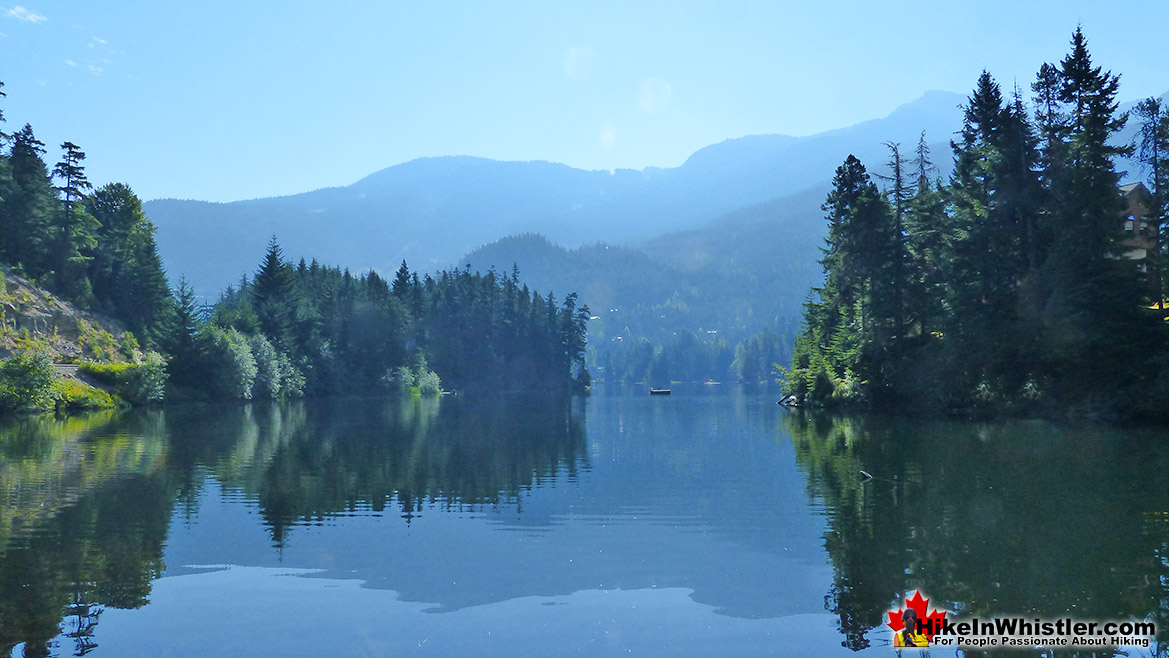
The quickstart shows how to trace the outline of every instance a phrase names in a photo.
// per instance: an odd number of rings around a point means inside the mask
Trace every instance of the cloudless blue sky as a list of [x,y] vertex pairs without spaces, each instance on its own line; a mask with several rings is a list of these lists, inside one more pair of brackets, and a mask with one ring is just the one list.
[[549,160],[589,169],[674,167],[704,145],[753,133],[808,135],[882,116],[934,88],[968,94],[983,67],[1008,88],[1016,81],[1026,89],[1041,63],[1062,59],[1077,23],[1083,26],[1095,62],[1123,75],[1121,101],[1169,92],[1169,1],[1110,3],[1088,0],[813,2],[402,2],[384,0],[332,3],[285,1],[103,2],[11,0],[0,7],[0,68],[8,133],[29,121],[55,161],[65,139],[82,146],[92,182],[126,181],[144,198],[176,197],[223,201],[293,193],[349,183],[382,168],[423,156],[463,154],[510,160]]

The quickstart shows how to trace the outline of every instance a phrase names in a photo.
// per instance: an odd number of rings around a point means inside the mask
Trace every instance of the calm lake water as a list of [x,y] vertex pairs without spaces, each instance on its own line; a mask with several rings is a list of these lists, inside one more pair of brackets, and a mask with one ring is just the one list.
[[565,403],[534,398],[410,400],[371,399],[190,407],[60,420],[26,419],[0,426],[0,655],[185,656],[617,656],[893,655],[884,616],[908,592],[921,588],[938,608],[969,615],[1155,620],[1164,641],[1169,621],[1169,435],[1158,431],[1059,426],[1041,422],[973,423],[802,415],[776,406],[774,394],[722,387],[695,387],[657,398],[638,390],[606,391]]

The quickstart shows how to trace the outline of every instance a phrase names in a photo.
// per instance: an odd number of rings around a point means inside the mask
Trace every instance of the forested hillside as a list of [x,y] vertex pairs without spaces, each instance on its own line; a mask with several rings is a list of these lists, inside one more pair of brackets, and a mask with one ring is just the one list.
[[[1164,417],[1169,399],[1169,351],[1165,319],[1165,232],[1169,209],[1169,171],[1162,159],[1169,150],[1169,112],[1156,97],[1137,104],[1132,115],[1118,110],[1119,77],[1092,62],[1083,33],[1074,32],[1070,53],[1058,64],[1044,64],[1031,88],[1030,106],[1019,89],[1008,93],[985,71],[965,104],[962,130],[951,144],[955,171],[947,185],[933,182],[927,152],[890,151],[892,175],[883,194],[860,160],[850,155],[838,169],[824,205],[829,230],[822,260],[825,279],[806,306],[804,325],[784,387],[800,405],[862,404],[880,407],[962,410],[1068,410],[1127,418]],[[1144,185],[1121,188],[1117,160],[1132,155],[1143,165]],[[1128,122],[1134,143],[1117,139]]]
[[529,235],[498,240],[467,255],[462,261],[480,269],[516,263],[537,289],[576,289],[594,310],[597,320],[590,324],[590,352],[597,379],[667,385],[672,381],[760,382],[770,379],[773,363],[788,363],[806,290],[820,275],[815,263],[822,239],[819,218],[804,210],[807,195],[823,195],[819,189],[728,214],[704,228],[664,235],[636,249],[599,243],[570,250],[554,245],[541,236]]
[[[587,389],[590,379],[584,364],[588,309],[573,292],[560,299],[528,290],[515,269],[505,275],[454,270],[420,276],[402,263],[392,284],[372,270],[356,276],[339,268],[286,262],[274,236],[254,277],[226,290],[215,305],[198,302],[184,277],[172,297],[156,248],[153,224],[143,215],[141,203],[128,186],[116,182],[94,190],[86,177],[83,151],[70,141],[62,143],[63,159],[50,170],[44,161],[45,147],[28,123],[15,135],[0,134],[0,325],[0,413],[157,402],[163,399],[243,399],[399,390],[438,394],[442,386],[492,391],[539,390],[560,393]],[[130,329],[114,335],[84,310],[102,312]]]

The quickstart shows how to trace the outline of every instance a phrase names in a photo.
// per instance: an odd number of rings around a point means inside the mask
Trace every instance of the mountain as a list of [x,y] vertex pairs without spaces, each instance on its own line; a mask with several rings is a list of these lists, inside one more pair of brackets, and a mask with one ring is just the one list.
[[[291,196],[220,204],[169,199],[146,202],[145,211],[158,227],[157,242],[171,279],[185,274],[199,293],[210,297],[255,268],[269,238],[275,233],[289,257],[306,256],[358,270],[393,271],[404,258],[415,269],[427,271],[450,265],[455,258],[499,237],[536,231],[569,248],[596,242],[633,245],[678,231],[697,230],[740,210],[798,193],[831,178],[833,170],[851,152],[870,164],[883,162],[887,156],[884,141],[899,141],[910,151],[923,129],[931,140],[943,145],[960,123],[961,95],[933,91],[884,118],[808,137],[758,135],[729,140],[699,150],[678,168],[590,172],[548,162],[503,162],[463,156],[419,159],[382,170],[346,187],[328,188]],[[949,154],[935,147],[936,160],[946,162]]]
[[670,375],[657,383],[668,386],[670,379],[735,381],[747,368],[733,364],[737,347],[769,330],[774,351],[757,354],[754,380],[768,378],[773,362],[787,363],[807,289],[821,280],[822,272],[818,263],[823,237],[823,220],[816,208],[826,189],[820,185],[787,198],[759,204],[724,215],[702,227],[661,236],[633,248],[596,243],[569,250],[542,237],[530,234],[505,238],[476,249],[460,260],[477,270],[505,270],[515,263],[524,282],[544,293],[576,291],[592,311],[593,320],[589,325],[590,362],[595,376],[606,379],[644,376],[646,364],[638,367],[638,347],[644,339],[664,352],[660,357]]

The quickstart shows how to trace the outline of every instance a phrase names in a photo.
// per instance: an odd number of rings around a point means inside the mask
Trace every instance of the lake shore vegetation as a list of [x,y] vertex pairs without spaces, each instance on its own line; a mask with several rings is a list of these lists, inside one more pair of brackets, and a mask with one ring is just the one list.
[[779,368],[785,393],[801,405],[983,413],[1074,413],[1114,419],[1163,419],[1169,411],[1169,359],[1164,306],[1166,179],[1159,157],[1169,139],[1169,120],[1153,99],[1141,104],[1141,161],[1152,166],[1146,183],[1122,187],[1113,159],[1134,149],[1113,139],[1129,117],[1117,109],[1119,77],[1092,62],[1083,33],[1076,29],[1069,53],[1059,64],[1044,64],[1033,84],[1030,108],[1019,89],[1006,93],[985,70],[965,105],[962,130],[951,143],[956,167],[948,183],[931,178],[932,165],[924,136],[913,157],[904,157],[899,144],[889,144],[888,174],[882,191],[861,162],[851,155],[838,169],[823,207],[829,227],[823,253],[824,284],[810,293],[790,368]]

